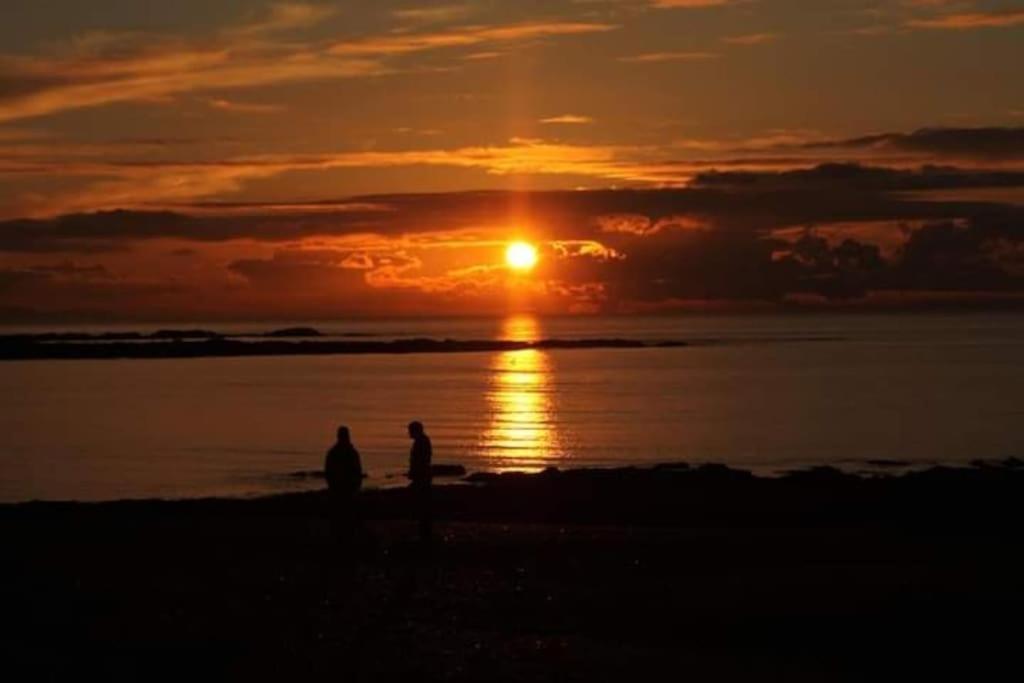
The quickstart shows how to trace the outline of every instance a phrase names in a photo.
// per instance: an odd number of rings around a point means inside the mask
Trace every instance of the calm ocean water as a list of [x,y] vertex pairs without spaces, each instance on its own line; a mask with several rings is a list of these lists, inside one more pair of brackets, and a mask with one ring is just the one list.
[[[620,338],[694,341],[694,346],[661,349],[524,351],[493,353],[154,360],[0,362],[0,501],[250,495],[318,485],[289,474],[319,468],[337,423],[349,424],[373,485],[400,484],[408,447],[403,428],[410,419],[424,420],[435,443],[435,461],[491,470],[642,464],[666,461],[719,462],[767,473],[822,463],[868,471],[872,460],[897,460],[919,465],[1024,455],[1024,316],[974,315],[789,316],[419,320],[310,323],[324,331],[387,338]],[[265,331],[281,324],[202,326],[220,331]]]

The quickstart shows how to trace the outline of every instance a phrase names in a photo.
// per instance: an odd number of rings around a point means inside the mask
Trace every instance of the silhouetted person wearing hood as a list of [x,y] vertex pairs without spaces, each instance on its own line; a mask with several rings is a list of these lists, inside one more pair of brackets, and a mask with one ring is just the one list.
[[410,453],[408,476],[419,521],[419,532],[421,540],[429,541],[432,531],[432,508],[431,498],[432,476],[432,443],[426,434],[422,422],[414,421],[408,424],[408,433],[413,442]]
[[358,520],[357,495],[361,487],[363,475],[360,457],[351,440],[349,429],[345,426],[340,426],[337,431],[337,440],[327,453],[325,462],[324,471],[328,487],[329,512],[334,536],[339,543],[350,543]]

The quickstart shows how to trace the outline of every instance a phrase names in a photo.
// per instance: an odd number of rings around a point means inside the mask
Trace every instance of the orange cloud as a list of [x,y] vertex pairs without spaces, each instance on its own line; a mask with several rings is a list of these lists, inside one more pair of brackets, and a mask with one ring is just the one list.
[[310,27],[318,24],[336,14],[336,8],[325,5],[300,2],[278,2],[270,5],[268,15],[257,21],[243,25],[229,32],[242,36],[255,36]]
[[645,53],[629,56],[618,57],[618,61],[629,63],[655,63],[681,61],[704,61],[716,59],[720,56],[716,53],[708,52],[670,52],[659,52]]
[[429,24],[442,23],[461,19],[473,13],[477,9],[469,4],[452,4],[421,8],[408,7],[391,11],[392,16],[402,21],[418,24]]
[[109,150],[95,149],[96,157],[66,159],[56,166],[45,154],[0,162],[0,174],[61,173],[68,176],[105,177],[82,189],[51,195],[45,203],[27,211],[27,207],[11,207],[7,209],[39,215],[82,210],[172,203],[236,192],[247,182],[295,171],[324,171],[347,168],[386,168],[420,166],[441,166],[479,169],[492,175],[520,175],[524,174],[584,176],[631,183],[658,184],[683,182],[688,176],[683,168],[642,159],[652,152],[638,147],[571,145],[528,139],[511,139],[508,144],[448,149],[355,152],[303,155],[263,155],[236,157],[214,162],[113,162],[108,160]]
[[688,9],[718,7],[732,4],[736,0],[651,0],[651,6],[660,9],[671,9],[684,8]]
[[591,257],[601,261],[614,260],[621,260],[627,258],[624,254],[596,240],[555,240],[546,245],[551,249],[561,258]]
[[457,312],[502,310],[512,283],[503,265],[501,244],[512,234],[509,225],[525,225],[545,256],[530,278],[516,287],[550,310],[626,310],[703,298],[731,304],[809,297],[825,302],[868,301],[874,291],[923,290],[1024,292],[1024,249],[1019,231],[1019,208],[906,198],[905,188],[986,187],[994,182],[1021,187],[1022,177],[934,168],[912,172],[833,165],[784,173],[741,173],[707,177],[685,189],[529,193],[478,192],[371,197],[340,204],[212,204],[185,213],[122,211],[82,214],[41,221],[17,220],[0,224],[0,274],[9,286],[0,295],[0,305],[74,311],[102,308],[121,315],[183,314],[265,316],[286,312],[310,317],[372,312],[396,314],[427,310]]
[[412,289],[431,294],[459,292],[466,293],[468,289],[478,291],[497,288],[505,279],[505,265],[480,265],[451,270],[441,275],[430,275],[414,274],[422,265],[419,261],[400,265],[386,265],[366,273],[366,283],[372,287],[382,289]]
[[[576,184],[581,177],[630,186],[682,186],[698,173],[710,170],[756,171],[810,167],[825,162],[885,163],[893,168],[913,168],[925,163],[943,164],[954,160],[969,167],[1008,170],[1024,168],[1018,129],[935,129],[906,134],[882,134],[853,139],[826,139],[814,131],[772,130],[760,136],[740,140],[688,139],[658,146],[569,144],[536,139],[514,138],[502,144],[445,148],[331,152],[319,154],[226,155],[208,160],[169,160],[166,153],[174,148],[194,154],[197,141],[139,140],[116,144],[75,144],[58,140],[14,139],[0,146],[0,176],[21,178],[50,176],[63,178],[62,187],[47,193],[8,198],[1,212],[4,216],[39,216],[113,208],[165,206],[234,194],[253,181],[299,172],[327,172],[339,169],[438,167],[473,169],[490,176],[563,176]],[[204,143],[204,153],[217,150]],[[153,160],[156,151],[161,149],[160,160]]]
[[596,217],[595,221],[601,233],[617,233],[637,235],[646,235],[652,232],[655,223],[647,215],[639,214],[611,214]]
[[638,214],[609,214],[596,217],[596,223],[600,232],[611,234],[623,234],[641,236],[652,236],[667,230],[683,231],[708,230],[712,227],[707,221],[696,217],[682,215],[653,220],[646,215]]
[[260,114],[277,113],[288,109],[282,105],[240,102],[230,100],[222,98],[217,98],[206,101],[211,108],[223,111]]
[[723,37],[722,41],[728,44],[739,45],[758,45],[773,42],[781,37],[777,33],[756,33]]
[[333,13],[321,7],[299,3],[275,4],[266,20],[226,31],[200,42],[136,33],[92,33],[73,41],[64,51],[47,56],[0,56],[0,79],[15,85],[6,97],[0,97],[0,123],[70,110],[133,101],[160,101],[184,93],[328,79],[362,78],[387,74],[398,70],[383,63],[386,58],[433,50],[602,32],[618,28],[609,24],[578,22],[543,22],[467,27],[443,31],[377,35],[348,41],[311,44],[272,40],[271,33],[318,24]]
[[446,48],[472,46],[487,43],[500,43],[559,36],[598,33],[617,29],[617,25],[588,22],[536,22],[499,26],[481,26],[467,27],[438,32],[374,36],[366,39],[335,44],[328,49],[329,54],[350,57],[380,57],[406,54]]
[[948,14],[932,18],[911,20],[907,25],[918,28],[948,30],[966,30],[978,28],[1005,27],[1010,27],[1024,24],[1024,10],[1007,10],[1009,11],[984,13],[980,12]]
[[540,119],[539,123],[546,124],[590,124],[594,122],[593,118],[589,116],[568,114]]
[[389,72],[381,64],[370,60],[344,59],[255,45],[228,47],[193,47],[173,41],[157,41],[154,45],[140,46],[132,38],[122,46],[128,54],[111,57],[84,55],[68,58],[41,59],[7,58],[0,60],[0,73],[13,81],[32,81],[44,84],[28,92],[0,99],[0,122],[36,117],[64,111],[131,101],[153,101],[182,93],[214,89],[248,88],[253,86],[328,78],[351,78],[378,75]]

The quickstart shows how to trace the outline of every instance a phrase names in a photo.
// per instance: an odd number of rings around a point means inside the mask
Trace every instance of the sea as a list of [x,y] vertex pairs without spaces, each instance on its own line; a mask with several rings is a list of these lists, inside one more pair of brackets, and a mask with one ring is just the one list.
[[[383,340],[422,338],[469,340],[614,339],[687,343],[678,347],[537,349],[488,352],[162,359],[0,361],[0,502],[251,496],[321,487],[317,472],[340,424],[350,427],[371,487],[402,486],[408,457],[407,422],[421,420],[433,441],[435,463],[464,466],[468,472],[717,463],[770,475],[821,465],[870,474],[1024,456],[1024,316],[1010,313],[894,314],[694,315],[635,317],[534,317],[316,321],[216,324],[65,326],[48,331],[143,331],[197,327],[246,336],[300,323],[330,335]],[[4,328],[0,333],[41,332],[44,328]]]

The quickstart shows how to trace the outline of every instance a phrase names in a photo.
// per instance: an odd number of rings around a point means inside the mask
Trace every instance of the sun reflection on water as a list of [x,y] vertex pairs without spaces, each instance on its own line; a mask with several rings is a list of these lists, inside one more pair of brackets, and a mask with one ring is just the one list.
[[[490,424],[483,436],[483,450],[495,468],[526,469],[546,466],[562,456],[560,440],[556,429],[551,360],[547,352],[534,349],[524,349],[498,353],[491,360],[487,400],[490,413]],[[504,320],[502,331],[503,339],[522,341],[535,341],[541,337],[538,320],[529,316],[516,316]]]

